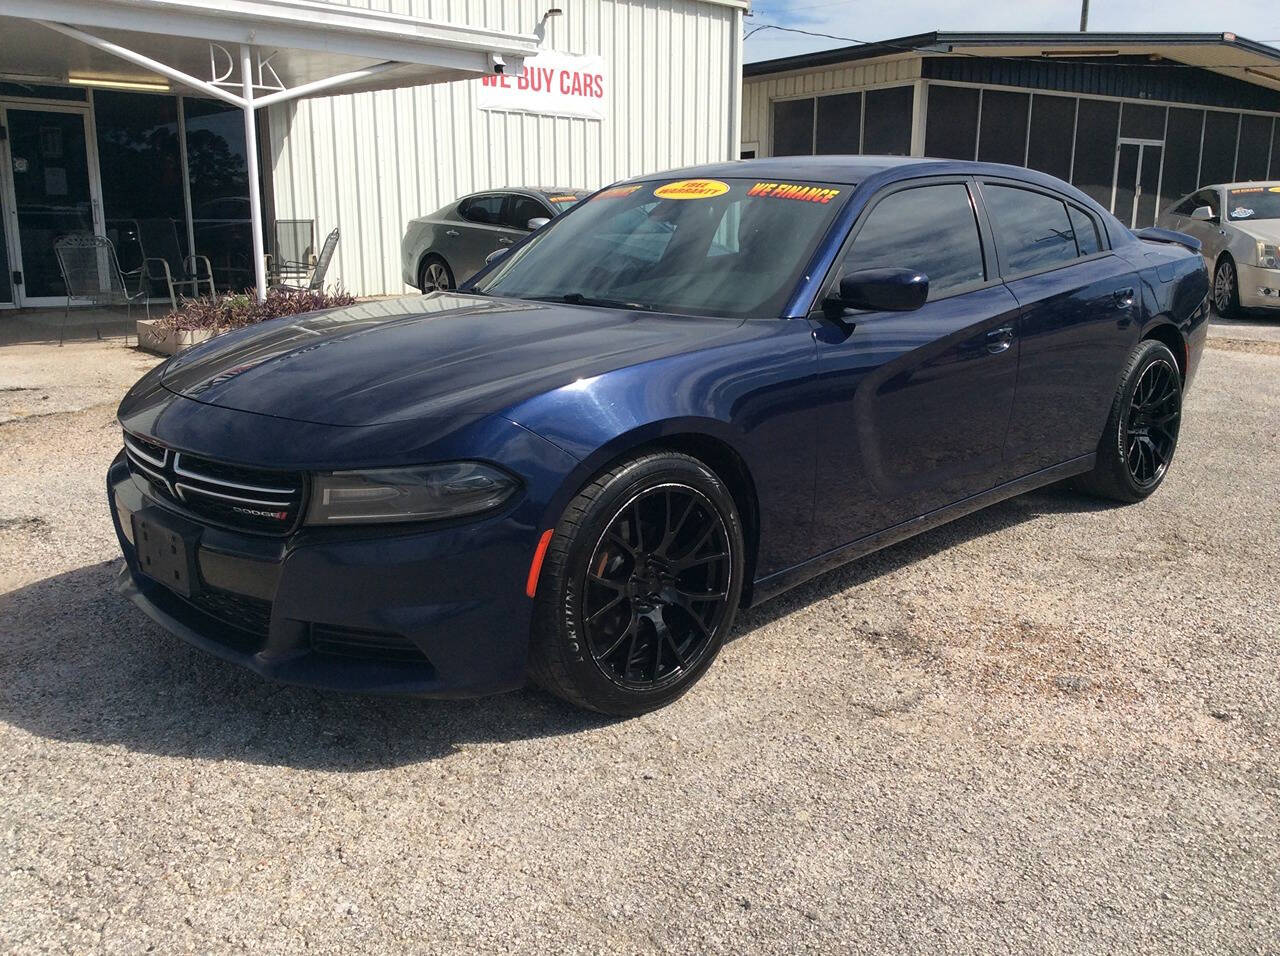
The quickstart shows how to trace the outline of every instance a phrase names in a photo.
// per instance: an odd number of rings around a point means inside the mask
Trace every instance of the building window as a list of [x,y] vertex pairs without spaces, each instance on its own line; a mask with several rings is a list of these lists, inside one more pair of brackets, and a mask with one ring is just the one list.
[[1071,161],[1075,131],[1076,98],[1037,94],[1032,99],[1027,161],[1029,167],[1069,181],[1071,173]]
[[1272,121],[1270,117],[1248,114],[1242,116],[1241,120],[1237,167],[1233,178],[1238,181],[1261,180],[1267,177]]
[[773,156],[797,155],[808,155],[813,153],[814,126],[814,99],[774,101],[773,105]]
[[1168,114],[1161,184],[1162,204],[1193,191],[1199,186],[1198,175],[1201,139],[1204,122],[1204,110],[1170,107]]
[[1240,114],[1216,111],[1207,111],[1205,120],[1202,158],[1198,185],[1207,185],[1234,181],[1238,129],[1240,124]]
[[1121,137],[1163,141],[1165,133],[1165,107],[1128,102],[1124,102],[1122,111],[1121,130]]
[[987,89],[983,94],[981,109],[981,119],[978,143],[978,160],[986,162],[1002,163],[1022,166],[1025,162],[1028,130],[1027,123],[1030,98],[1028,94]]
[[815,153],[820,154],[856,154],[860,152],[860,141],[862,113],[862,93],[847,93],[817,97],[816,105]]
[[1120,106],[1118,102],[1080,98],[1076,130],[1072,183],[1106,208],[1110,208],[1113,187]]
[[929,157],[972,160],[976,152],[980,93],[978,89],[930,84],[927,95],[925,152]]
[[909,85],[867,91],[865,95],[862,152],[869,154],[910,155],[913,108],[913,89]]

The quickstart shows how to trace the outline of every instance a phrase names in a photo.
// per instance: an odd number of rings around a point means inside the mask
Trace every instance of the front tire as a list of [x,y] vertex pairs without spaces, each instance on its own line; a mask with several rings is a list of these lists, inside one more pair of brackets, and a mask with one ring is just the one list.
[[731,494],[715,473],[699,460],[677,452],[660,451],[629,458],[596,477],[569,503],[548,547],[537,588],[530,654],[530,676],[543,688],[581,707],[619,716],[635,716],[667,705],[685,693],[710,667],[731,628],[743,587],[745,547],[740,519]]
[[1232,259],[1228,256],[1223,256],[1215,269],[1213,285],[1213,303],[1215,311],[1222,317],[1233,317],[1238,315],[1240,309],[1238,275]]
[[1121,502],[1136,502],[1151,495],[1165,479],[1176,449],[1181,421],[1182,397],[1182,378],[1175,356],[1164,343],[1145,339],[1134,350],[1127,365],[1114,401],[1098,451],[1095,469],[1077,481],[1081,490]]

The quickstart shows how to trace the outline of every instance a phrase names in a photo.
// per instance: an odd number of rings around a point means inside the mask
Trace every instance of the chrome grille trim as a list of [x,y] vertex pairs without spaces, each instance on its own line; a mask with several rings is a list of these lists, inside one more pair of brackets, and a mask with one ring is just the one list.
[[296,487],[287,488],[259,486],[235,482],[219,477],[213,477],[183,467],[183,453],[175,453],[173,468],[176,475],[223,487],[234,488],[241,490],[259,493],[292,496],[300,490]]
[[155,468],[163,469],[167,463],[169,453],[167,449],[163,451],[163,456],[158,459],[141,447],[137,441],[125,432],[124,439],[124,444],[127,451],[143,463],[149,464]]
[[291,503],[288,499],[281,501],[267,501],[249,498],[238,495],[228,494],[194,486],[179,481],[175,486],[181,497],[185,500],[187,492],[216,498],[238,504],[272,508],[279,510],[288,510]]

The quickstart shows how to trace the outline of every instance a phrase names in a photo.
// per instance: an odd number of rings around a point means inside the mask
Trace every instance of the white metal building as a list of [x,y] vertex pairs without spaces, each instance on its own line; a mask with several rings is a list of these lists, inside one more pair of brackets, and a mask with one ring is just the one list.
[[191,253],[208,258],[219,289],[265,288],[264,251],[272,251],[277,224],[312,221],[316,247],[335,226],[342,234],[328,279],[361,296],[404,292],[397,256],[404,223],[470,191],[507,186],[593,187],[636,173],[735,156],[740,118],[741,19],[748,0],[582,0],[555,10],[552,0],[255,0],[0,0],[0,309],[52,305],[65,297],[53,242],[63,234],[92,233],[112,240],[124,270],[136,277],[160,256],[178,273]]
[[[626,176],[689,164],[724,160],[736,155],[740,106],[742,16],[747,0],[578,0],[547,21],[543,49],[602,59],[605,88],[600,118],[480,109],[481,80],[308,100],[271,108],[269,117],[271,182],[269,202],[279,219],[314,219],[321,232],[336,224],[343,231],[334,267],[346,289],[363,295],[405,291],[399,268],[399,245],[405,222],[468,192],[506,186],[597,187]],[[392,0],[392,7],[427,18],[463,22],[500,31],[528,32],[546,7],[524,0]]]

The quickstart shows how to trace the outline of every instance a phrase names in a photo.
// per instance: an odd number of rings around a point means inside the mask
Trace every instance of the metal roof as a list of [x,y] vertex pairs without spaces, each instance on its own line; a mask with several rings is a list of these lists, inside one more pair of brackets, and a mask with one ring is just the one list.
[[865,59],[909,55],[953,57],[982,56],[1052,61],[1058,58],[1088,57],[1101,59],[1112,56],[1143,54],[1234,76],[1242,80],[1280,90],[1280,49],[1233,33],[1125,33],[1103,32],[1065,33],[937,31],[744,64],[744,78],[831,66]]

